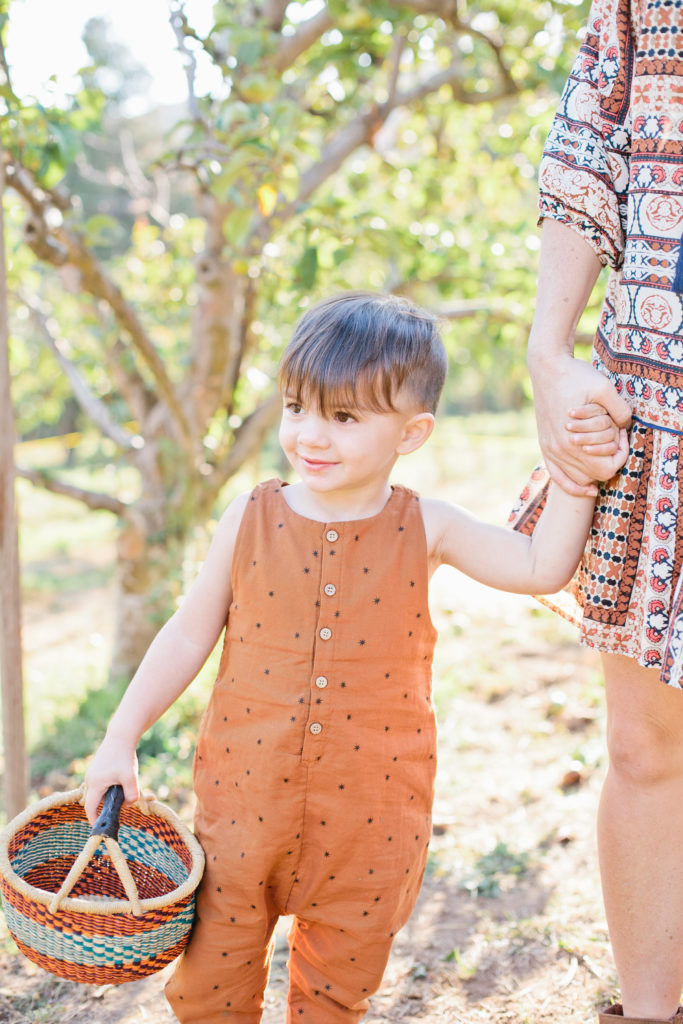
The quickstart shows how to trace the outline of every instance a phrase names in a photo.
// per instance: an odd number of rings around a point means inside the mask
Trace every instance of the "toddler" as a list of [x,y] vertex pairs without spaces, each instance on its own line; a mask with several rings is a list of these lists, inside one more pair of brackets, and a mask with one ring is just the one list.
[[[195,1024],[260,1022],[277,918],[291,914],[288,1020],[324,1024],[359,1021],[381,980],[393,938],[408,918],[419,893],[430,835],[437,735],[430,693],[435,630],[427,606],[428,578],[444,562],[491,586],[523,593],[555,592],[569,580],[582,554],[593,513],[593,498],[571,497],[554,486],[532,538],[484,522],[446,501],[426,499],[388,481],[399,456],[418,450],[429,438],[446,372],[446,356],[434,318],[399,297],[348,292],[322,302],[302,316],[280,363],[279,382],[283,403],[279,440],[297,478],[293,484],[271,479],[230,503],[217,527],[206,561],[180,607],[153,641],[108,727],[87,773],[86,811],[92,821],[105,788],[119,782],[130,802],[138,797],[135,749],[139,738],[192,681],[226,627],[220,666],[195,753],[196,833],[206,853],[206,871],[198,892],[196,925],[165,993],[180,1021]],[[625,450],[625,439],[595,407],[582,407],[571,424],[579,439],[598,450]]]

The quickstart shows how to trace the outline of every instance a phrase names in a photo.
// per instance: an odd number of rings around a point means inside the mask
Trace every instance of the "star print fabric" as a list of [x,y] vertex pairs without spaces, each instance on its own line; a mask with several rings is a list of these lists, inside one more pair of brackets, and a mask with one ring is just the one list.
[[398,486],[378,516],[351,522],[322,523],[299,516],[287,506],[281,481],[267,481],[253,491],[238,535],[233,567],[233,596],[218,676],[199,734],[195,761],[196,831],[206,853],[207,868],[198,897],[197,917],[190,944],[166,992],[181,1022],[259,1022],[268,972],[272,931],[279,915],[294,915],[290,944],[289,1019],[328,1024],[360,1020],[383,975],[393,938],[412,911],[421,884],[431,827],[436,734],[431,695],[431,665],[436,633],[429,615],[426,539],[417,495]]

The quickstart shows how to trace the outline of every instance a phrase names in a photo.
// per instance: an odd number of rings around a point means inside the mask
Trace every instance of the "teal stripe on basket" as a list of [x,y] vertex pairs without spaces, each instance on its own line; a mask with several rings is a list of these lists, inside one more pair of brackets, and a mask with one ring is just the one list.
[[28,840],[11,858],[11,865],[15,872],[22,877],[31,868],[38,864],[43,863],[63,855],[78,855],[84,846],[90,831],[89,825],[86,821],[83,825],[79,823],[68,823],[49,828],[31,836]]
[[120,830],[119,842],[123,852],[127,859],[134,860],[152,867],[172,879],[176,885],[182,884],[189,876],[189,870],[178,855],[164,842],[152,836],[143,830],[125,827]]
[[161,955],[182,940],[189,932],[194,914],[194,899],[186,908],[170,921],[159,927],[131,936],[83,936],[61,933],[37,924],[17,911],[4,900],[4,908],[7,925],[11,933],[31,948],[44,955],[75,964],[90,965],[129,964],[139,960]]
[[[90,834],[90,825],[76,822],[58,825],[34,836],[11,858],[12,869],[22,878],[35,866],[46,863],[60,856],[78,856]],[[185,881],[190,873],[178,855],[165,843],[144,830],[122,825],[119,835],[119,843],[126,858],[151,867],[169,877],[177,886]]]

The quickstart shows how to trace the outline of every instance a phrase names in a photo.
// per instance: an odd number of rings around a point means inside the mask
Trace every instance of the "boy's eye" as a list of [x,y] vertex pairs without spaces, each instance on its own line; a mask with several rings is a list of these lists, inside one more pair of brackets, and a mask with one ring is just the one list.
[[338,422],[343,423],[354,422],[355,418],[351,413],[341,410],[339,410],[334,413],[334,419]]
[[300,403],[292,401],[285,403],[286,410],[294,414],[298,414],[302,411],[302,407]]

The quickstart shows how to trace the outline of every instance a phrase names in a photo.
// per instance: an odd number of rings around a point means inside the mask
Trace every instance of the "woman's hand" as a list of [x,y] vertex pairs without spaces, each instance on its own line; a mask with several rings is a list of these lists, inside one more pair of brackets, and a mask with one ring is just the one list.
[[[610,380],[589,364],[563,352],[549,365],[530,367],[534,392],[534,400],[540,446],[551,478],[568,493],[576,496],[597,494],[594,481],[609,480],[623,465],[627,451],[625,431],[631,421],[631,408],[619,395]],[[591,404],[601,405],[617,433],[614,451],[590,450],[590,442],[577,442],[576,421],[573,430],[566,429],[572,411]]]

